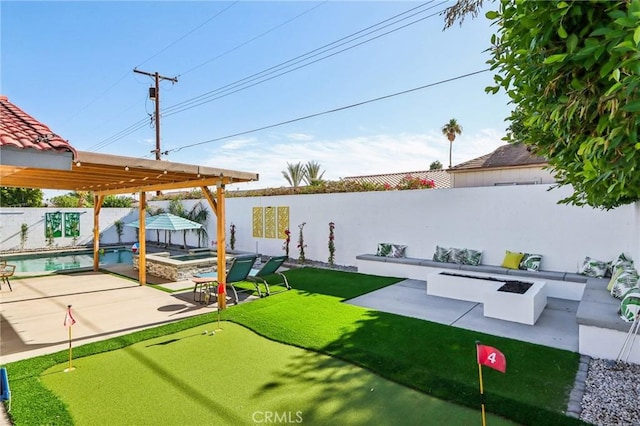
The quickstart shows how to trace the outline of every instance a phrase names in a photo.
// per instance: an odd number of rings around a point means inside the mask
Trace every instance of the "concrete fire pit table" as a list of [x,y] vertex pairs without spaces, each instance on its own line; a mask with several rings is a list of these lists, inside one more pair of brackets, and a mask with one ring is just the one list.
[[[546,283],[542,281],[520,281],[512,279],[486,276],[461,274],[446,272],[430,273],[427,278],[427,294],[436,296],[483,303],[483,316],[531,325],[535,324],[547,304],[547,292]],[[524,293],[515,293],[498,290],[506,284],[515,282],[522,283],[529,287]]]

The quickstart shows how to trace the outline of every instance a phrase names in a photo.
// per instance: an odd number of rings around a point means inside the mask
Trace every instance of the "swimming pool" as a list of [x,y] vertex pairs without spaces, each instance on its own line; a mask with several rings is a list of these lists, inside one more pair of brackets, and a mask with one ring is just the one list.
[[[46,272],[89,267],[93,267],[93,250],[77,251],[71,253],[67,252],[29,254],[21,255],[4,256],[8,263],[16,266],[15,272]],[[132,264],[132,253],[129,249],[123,248],[110,248],[104,250],[104,254],[100,255],[99,265],[103,265],[123,263],[128,264]]]

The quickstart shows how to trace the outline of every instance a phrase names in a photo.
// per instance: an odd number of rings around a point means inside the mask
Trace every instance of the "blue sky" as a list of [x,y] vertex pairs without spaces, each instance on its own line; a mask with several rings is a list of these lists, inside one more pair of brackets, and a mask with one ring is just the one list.
[[[178,84],[161,83],[161,150],[169,150],[166,160],[260,173],[259,183],[233,185],[239,189],[287,185],[281,173],[288,163],[316,161],[322,165],[327,180],[356,175],[425,170],[434,159],[448,165],[448,142],[439,129],[451,118],[456,118],[465,129],[453,144],[453,164],[485,154],[502,144],[509,107],[506,94],[487,95],[483,89],[492,82],[492,74],[487,72],[353,108],[231,138],[224,137],[434,83],[487,68],[487,49],[493,29],[483,15],[443,32],[443,17],[436,14],[452,2],[390,2],[344,1],[133,2],[30,2],[1,2],[1,92],[14,103],[47,125],[78,149],[154,159],[155,131],[148,122],[155,105],[147,96],[153,79],[133,72],[133,68],[178,78]],[[353,41],[345,39],[342,46],[296,64],[295,68],[425,17],[419,22],[275,78],[279,72],[267,75],[268,81],[252,80],[253,88],[237,82],[414,8],[415,16]],[[179,106],[195,98],[204,103],[179,112]],[[141,128],[121,138],[113,137],[138,122]],[[218,91],[231,83],[236,93]],[[216,94],[229,94],[212,101]]]

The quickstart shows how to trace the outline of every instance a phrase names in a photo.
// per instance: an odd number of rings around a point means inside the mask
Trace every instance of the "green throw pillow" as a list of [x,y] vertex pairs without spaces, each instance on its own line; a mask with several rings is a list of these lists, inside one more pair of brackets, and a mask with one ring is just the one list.
[[450,250],[448,262],[453,263],[459,264],[463,264],[465,260],[466,256],[466,249],[452,248]]
[[619,276],[623,271],[624,273],[624,269],[618,268],[613,272],[613,274],[606,288],[608,290],[607,291],[611,292],[613,287],[615,284]]
[[388,253],[388,257],[401,258],[402,258],[406,257],[405,253],[407,246],[405,245],[391,244],[391,250],[389,254]]
[[609,267],[608,262],[598,261],[600,260],[593,259],[587,256],[578,271],[578,273],[587,276],[597,278],[604,278],[606,274]]
[[637,287],[639,278],[637,271],[633,270],[628,270],[620,273],[617,278],[611,290],[611,295],[616,298],[622,299],[622,298],[631,288]]
[[633,322],[640,312],[640,288],[635,287],[627,291],[624,296],[621,303],[620,310],[620,317],[624,320],[628,322]]
[[524,253],[521,261],[519,265],[519,270],[535,271],[539,271],[542,258],[542,255],[536,254]]
[[477,266],[480,264],[482,255],[482,251],[475,250],[469,249],[465,249],[465,255],[464,264],[470,265]]
[[379,243],[377,249],[376,256],[384,256],[384,257],[388,256],[391,252],[392,248],[390,243]]
[[505,256],[502,265],[502,267],[510,269],[519,269],[519,266],[524,254],[519,252],[513,252],[506,250]]
[[439,246],[436,246],[435,252],[433,256],[433,260],[439,262],[448,262],[450,250],[451,249],[443,247]]

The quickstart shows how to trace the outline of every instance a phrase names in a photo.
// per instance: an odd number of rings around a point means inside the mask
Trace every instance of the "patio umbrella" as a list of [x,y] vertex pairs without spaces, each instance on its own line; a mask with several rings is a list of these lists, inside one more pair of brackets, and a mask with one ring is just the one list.
[[[201,228],[202,224],[168,213],[163,213],[153,216],[148,216],[145,222],[145,230],[162,230],[173,231],[197,229]],[[137,220],[125,225],[128,226],[139,228],[139,221]]]

